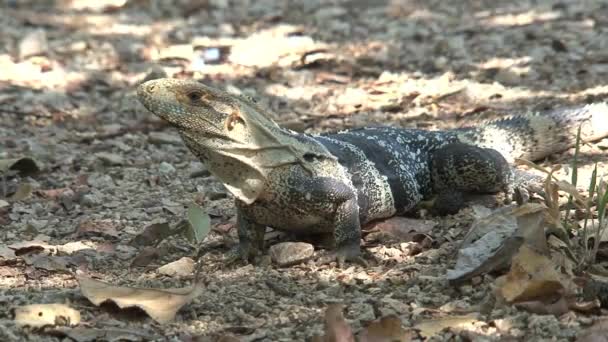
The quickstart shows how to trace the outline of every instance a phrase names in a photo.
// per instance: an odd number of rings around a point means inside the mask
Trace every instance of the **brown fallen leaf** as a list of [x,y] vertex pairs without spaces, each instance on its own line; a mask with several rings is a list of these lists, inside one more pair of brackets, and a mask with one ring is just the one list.
[[576,287],[571,275],[561,272],[562,267],[547,256],[539,253],[528,245],[523,245],[517,254],[513,259],[509,273],[497,279],[496,283],[498,294],[508,302],[512,303],[537,300],[546,301],[555,301],[556,298],[569,295],[573,293]]
[[115,237],[117,237],[119,234],[117,229],[118,225],[116,222],[109,220],[85,220],[79,224],[76,230],[76,235],[79,237],[83,236],[96,235]]
[[162,223],[152,224],[146,227],[143,232],[134,237],[129,243],[130,245],[135,247],[152,246],[156,246],[166,238],[176,233],[172,231],[168,223]]
[[324,336],[317,335],[313,337],[312,342],[355,342],[355,339],[351,327],[345,319],[342,312],[343,308],[343,304],[331,304],[326,308],[324,323]]
[[424,220],[401,217],[395,217],[372,224],[364,229],[369,232],[368,238],[376,236],[375,238],[383,241],[382,234],[387,234],[394,239],[396,239],[401,242],[417,241],[421,241],[421,238],[415,239],[420,236],[425,237],[437,224],[437,222],[429,220]]
[[51,325],[76,325],[80,323],[80,314],[79,312],[64,304],[33,304],[31,305],[19,306],[14,309],[15,318],[15,323],[19,326],[41,327]]
[[31,195],[33,191],[33,186],[29,183],[23,183],[18,186],[16,191],[9,197],[7,198],[11,201],[20,201],[26,199],[31,196]]
[[157,269],[158,273],[171,277],[184,277],[192,275],[195,270],[195,264],[194,260],[188,257],[183,257],[179,259],[168,264],[162,266]]
[[10,249],[15,250],[15,254],[18,256],[30,253],[39,252],[44,252],[50,254],[55,254],[59,252],[68,254],[72,254],[78,251],[93,248],[81,241],[69,242],[63,245],[51,245],[43,241],[35,240],[30,241],[23,241],[12,244],[8,246]]
[[74,191],[70,188],[57,188],[55,189],[45,189],[47,190],[40,189],[36,191],[36,195],[37,194],[43,198],[50,199],[57,199],[65,195],[65,194],[69,194]]
[[476,326],[486,324],[477,319],[478,314],[472,312],[472,314],[457,316],[452,316],[424,321],[416,324],[413,328],[420,331],[420,335],[424,338],[429,338],[434,336],[442,331],[446,328],[449,328],[457,330],[472,330],[476,329]]
[[381,319],[373,322],[360,332],[357,337],[359,342],[404,342],[413,340],[416,336],[415,331],[403,329],[401,325],[401,321],[397,316],[390,316],[382,317]]
[[111,301],[121,308],[136,307],[142,309],[154,320],[162,324],[172,321],[180,308],[204,292],[204,286],[201,282],[197,282],[192,286],[182,288],[160,289],[127,287],[121,286],[117,286],[83,276],[76,276],[82,292],[84,296],[97,306],[106,301]]
[[516,303],[514,307],[533,313],[541,315],[549,315],[560,316],[566,313],[570,310],[567,300],[563,296],[556,301],[552,303],[546,303],[542,301],[529,301]]
[[160,257],[161,253],[159,249],[155,247],[147,246],[142,249],[139,253],[132,261],[130,267],[145,267],[154,262]]

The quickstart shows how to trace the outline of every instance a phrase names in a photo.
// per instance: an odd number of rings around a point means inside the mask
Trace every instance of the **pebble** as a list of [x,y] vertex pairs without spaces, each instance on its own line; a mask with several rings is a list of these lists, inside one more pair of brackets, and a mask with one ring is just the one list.
[[108,152],[100,152],[95,154],[96,157],[102,161],[105,165],[110,166],[124,165],[124,158],[120,155]]
[[113,188],[115,184],[111,176],[106,174],[94,173],[88,177],[87,182],[91,187],[96,188],[104,189],[109,188]]
[[149,142],[156,144],[182,145],[183,144],[181,139],[178,135],[174,134],[171,134],[163,132],[151,132],[149,135]]
[[281,267],[288,267],[305,261],[312,257],[315,248],[310,244],[301,242],[282,242],[274,245],[270,247],[269,252],[271,258],[274,263]]
[[163,161],[163,162],[160,163],[159,168],[159,172],[163,174],[170,174],[175,172],[176,170],[176,169],[172,164]]

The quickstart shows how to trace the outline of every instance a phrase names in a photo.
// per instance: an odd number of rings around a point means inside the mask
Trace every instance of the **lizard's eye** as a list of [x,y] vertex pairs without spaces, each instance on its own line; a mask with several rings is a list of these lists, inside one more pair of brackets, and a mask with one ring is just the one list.
[[186,94],[186,95],[189,100],[193,102],[200,100],[203,94],[199,91],[192,91]]

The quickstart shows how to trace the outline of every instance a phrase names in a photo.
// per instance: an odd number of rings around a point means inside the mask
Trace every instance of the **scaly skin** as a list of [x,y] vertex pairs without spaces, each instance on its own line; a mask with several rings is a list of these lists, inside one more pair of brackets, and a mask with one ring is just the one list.
[[209,87],[197,82],[173,79],[156,79],[138,86],[138,98],[145,107],[177,128],[187,146],[227,188],[235,196],[239,239],[239,255],[244,258],[255,256],[263,247],[263,236],[266,226],[301,234],[328,234],[333,237],[336,254],[341,260],[359,257],[361,225],[373,220],[409,212],[422,200],[436,193],[448,192],[456,189],[463,192],[482,192],[509,191],[512,174],[506,163],[514,158],[539,159],[572,146],[578,124],[584,123],[583,140],[596,139],[608,135],[608,106],[604,103],[554,111],[544,115],[522,115],[475,127],[446,131],[427,131],[384,127],[359,129],[324,135],[300,134],[281,128],[272,121],[264,110],[251,100]]

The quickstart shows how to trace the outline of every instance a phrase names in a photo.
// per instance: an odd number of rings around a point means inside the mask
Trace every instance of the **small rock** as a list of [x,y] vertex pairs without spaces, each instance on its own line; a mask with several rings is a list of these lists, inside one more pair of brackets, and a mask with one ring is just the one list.
[[93,174],[92,174],[88,177],[87,182],[91,187],[96,188],[113,188],[115,184],[111,176],[106,174],[103,174],[95,173]]
[[84,195],[83,195],[80,201],[81,204],[89,207],[93,207],[99,205],[102,201],[102,197],[97,193],[88,193]]
[[177,277],[188,276],[193,274],[195,266],[193,259],[187,257],[183,257],[178,260],[165,265],[157,269],[158,273],[166,275],[172,277]]
[[314,252],[314,248],[311,244],[300,242],[282,242],[284,243],[279,243],[270,247],[269,252],[272,261],[281,267],[285,267],[294,265],[305,261],[311,257]]
[[227,190],[222,186],[213,186],[207,189],[206,188],[205,194],[208,199],[212,201],[218,200],[221,199],[226,198],[228,197]]
[[124,161],[123,157],[117,154],[112,153],[108,152],[100,152],[95,154],[96,157],[102,161],[105,165],[110,166],[124,165]]
[[169,163],[163,161],[159,166],[159,172],[163,174],[170,174],[175,172],[176,170],[174,166]]
[[162,132],[151,132],[149,135],[149,139],[150,143],[159,144],[182,145],[182,141],[180,137],[178,135],[170,134]]

